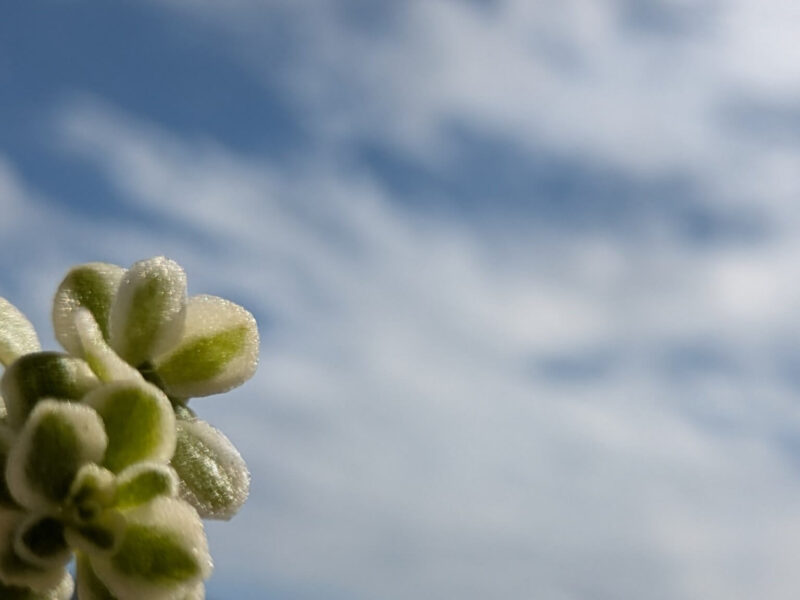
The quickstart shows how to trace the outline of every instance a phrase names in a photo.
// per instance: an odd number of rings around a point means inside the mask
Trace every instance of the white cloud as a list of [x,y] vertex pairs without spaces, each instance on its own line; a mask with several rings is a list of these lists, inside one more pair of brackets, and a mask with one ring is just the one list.
[[[580,598],[790,598],[800,582],[789,556],[796,554],[800,491],[787,441],[800,422],[789,388],[773,371],[771,350],[786,332],[799,289],[786,276],[795,244],[779,238],[745,252],[734,246],[698,252],[678,245],[658,243],[631,248],[624,240],[585,237],[505,240],[511,250],[499,261],[490,233],[404,210],[376,183],[321,159],[284,170],[206,142],[185,139],[98,104],[79,102],[64,106],[58,123],[66,148],[95,164],[137,209],[174,225],[170,253],[187,266],[192,290],[226,294],[254,309],[264,322],[262,366],[254,382],[226,400],[198,401],[198,409],[231,434],[251,463],[255,492],[245,512],[230,524],[212,530],[221,586],[235,578],[288,585],[311,598],[340,593],[345,597]],[[732,373],[702,370],[671,376],[665,354],[706,339],[744,367]],[[609,368],[581,383],[556,381],[538,368],[542,359],[582,356],[588,352],[608,356]],[[138,229],[128,233],[135,249],[160,247],[152,235]]]
[[[291,99],[307,109],[316,135],[325,132],[334,140],[361,138],[388,140],[434,161],[446,146],[442,128],[457,121],[522,142],[589,156],[645,172],[685,168],[699,175],[735,177],[736,162],[756,158],[751,139],[736,139],[718,117],[727,102],[742,94],[762,100],[795,100],[800,92],[797,76],[797,6],[787,0],[762,5],[744,0],[723,3],[652,0],[645,4],[686,22],[686,32],[674,34],[632,30],[624,15],[638,4],[616,0],[505,1],[484,3],[444,0],[407,1],[384,9],[392,15],[382,29],[356,27],[346,15],[347,2],[282,2],[243,0],[233,9],[206,2],[174,0],[169,4],[214,28],[232,34],[225,45],[268,82],[286,85]],[[277,23],[289,32],[291,43],[288,64],[264,58],[269,37],[263,34]]]
[[[235,154],[207,140],[188,139],[99,103],[79,99],[62,107],[57,125],[65,150],[94,164],[152,226],[109,219],[101,225],[49,202],[30,189],[7,162],[0,162],[0,249],[20,304],[44,328],[50,294],[61,273],[73,262],[99,259],[122,263],[165,252],[186,266],[192,291],[227,295],[255,310],[264,325],[262,366],[254,382],[225,400],[200,400],[197,405],[240,444],[254,471],[254,495],[240,518],[212,530],[221,588],[235,579],[288,586],[307,597],[422,598],[682,598],[782,600],[796,595],[800,490],[795,439],[800,414],[782,362],[797,354],[799,281],[795,276],[798,176],[796,147],[738,131],[725,118],[725,106],[740,99],[782,107],[797,97],[796,7],[787,1],[708,3],[693,13],[687,35],[626,30],[621,1],[573,0],[472,4],[441,0],[392,4],[398,19],[378,35],[344,24],[339,2],[207,2],[173,0],[172,5],[236,36],[213,38],[298,103],[323,150],[289,167]],[[771,227],[765,239],[697,248],[665,235],[634,244],[615,234],[525,236],[523,226],[497,246],[497,234],[478,223],[468,227],[402,208],[378,182],[342,167],[338,156],[354,140],[369,138],[403,149],[444,170],[451,158],[447,127],[456,120],[510,142],[576,155],[635,174],[687,170],[724,212],[748,208]],[[295,44],[287,65],[265,60],[265,27],[287,27]],[[680,17],[697,6],[675,1],[660,3]],[[585,373],[575,381],[559,379],[558,364]],[[705,368],[687,354],[709,352]]]

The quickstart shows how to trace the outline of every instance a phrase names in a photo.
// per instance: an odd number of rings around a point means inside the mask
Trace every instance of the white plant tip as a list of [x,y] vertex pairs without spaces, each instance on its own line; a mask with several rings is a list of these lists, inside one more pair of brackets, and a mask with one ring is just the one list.
[[110,311],[110,334],[111,346],[124,360],[137,367],[174,345],[180,338],[184,323],[186,302],[186,277],[182,268],[175,262],[163,256],[136,262],[123,276]]
[[20,356],[40,350],[40,344],[35,329],[28,319],[13,305],[5,299],[0,296],[0,363],[7,366]]
[[223,520],[228,520],[236,514],[249,496],[250,475],[245,462],[238,451],[223,433],[206,422],[199,419],[177,421],[177,446],[171,463],[180,477],[180,496],[194,506],[203,518]]
[[5,474],[8,487],[14,499],[22,506],[30,510],[55,511],[68,496],[74,479],[81,467],[88,463],[100,462],[104,455],[108,441],[100,416],[91,407],[55,400],[42,400],[33,410],[10,450],[7,461]]
[[258,364],[259,338],[256,322],[251,313],[237,304],[215,296],[199,295],[190,298],[187,305],[186,318],[183,335],[178,344],[154,360],[157,373],[171,395],[183,398],[215,394],[227,391],[243,383],[253,375]]
[[73,312],[74,328],[77,333],[81,347],[83,357],[100,380],[104,382],[126,380],[144,381],[142,375],[134,368],[117,355],[105,340],[99,326],[91,312],[85,308],[79,308]]
[[82,308],[88,310],[97,322],[104,339],[108,340],[108,324],[110,308],[125,270],[119,266],[107,263],[95,262],[76,266],[69,271],[59,286],[53,301],[52,318],[56,339],[72,355],[81,356],[82,348],[74,323],[74,312]]
[[181,600],[210,574],[212,566],[202,522],[194,509],[181,500],[161,497],[127,513],[127,529],[116,551],[109,556],[93,555],[89,557],[94,572],[113,595],[120,600]]

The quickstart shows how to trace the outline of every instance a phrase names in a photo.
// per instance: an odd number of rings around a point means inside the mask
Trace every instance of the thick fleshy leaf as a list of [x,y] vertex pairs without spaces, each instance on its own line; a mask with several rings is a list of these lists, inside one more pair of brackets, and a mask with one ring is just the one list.
[[0,510],[0,581],[7,586],[13,586],[27,588],[40,593],[50,593],[64,585],[64,580],[68,575],[63,566],[45,569],[31,564],[24,560],[15,552],[14,547],[15,532],[25,518],[25,513],[13,511]]
[[108,324],[110,308],[125,270],[117,265],[96,262],[76,266],[69,271],[56,292],[53,304],[52,317],[56,338],[67,351],[77,356],[81,356],[82,348],[74,322],[74,312],[84,307],[92,314],[100,329],[104,339],[109,340]]
[[[5,471],[8,455],[13,442],[13,432],[7,425],[0,425],[0,473],[5,474]],[[13,509],[18,507],[12,496],[7,485],[5,475],[0,478],[0,508]]]
[[181,500],[160,497],[126,514],[128,525],[120,545],[112,555],[90,555],[91,566],[105,586],[120,600],[135,600],[143,598],[150,600],[181,600],[211,573],[211,562],[202,523],[193,508]]
[[100,380],[106,382],[127,380],[144,381],[142,375],[134,368],[117,355],[105,340],[99,327],[91,313],[87,309],[81,308],[73,312],[75,327],[81,345],[83,357]]
[[73,584],[71,576],[67,575],[63,581],[63,584],[52,590],[45,592],[36,592],[28,588],[24,588],[12,586],[6,586],[0,583],[0,597],[4,600],[70,600],[73,592]]
[[118,600],[106,587],[94,571],[87,556],[83,553],[78,553],[76,561],[76,570],[78,593],[79,600]]
[[145,461],[168,462],[173,454],[175,446],[175,418],[168,398],[155,386],[146,382],[123,381],[106,384],[96,389],[85,397],[83,403],[95,409],[102,419],[108,438],[108,446],[102,464],[115,473],[135,463]]
[[6,467],[6,477],[9,489],[13,497],[20,505],[32,510],[55,510],[67,497],[74,478],[83,464],[102,461],[108,441],[99,415],[89,406],[43,399],[34,409],[10,450]]
[[101,512],[112,505],[116,491],[116,482],[114,474],[110,471],[93,463],[89,463],[80,468],[72,483],[67,500],[69,515],[72,520],[79,523],[85,523],[93,520],[99,516]]
[[194,506],[203,518],[227,520],[234,516],[245,502],[249,493],[250,474],[242,457],[227,437],[214,427],[199,419],[177,421],[177,444],[171,464],[180,477],[180,493],[182,498]]
[[116,491],[113,502],[115,508],[120,509],[132,508],[143,504],[159,496],[173,497],[177,495],[178,487],[178,479],[173,469],[163,464],[155,463],[138,463],[122,471],[116,481]]
[[188,591],[185,595],[181,597],[181,600],[205,600],[205,585],[202,581],[193,588]]
[[74,584],[71,575],[65,573],[63,578],[57,586],[49,590],[41,592],[37,592],[29,588],[13,586],[7,586],[0,582],[0,597],[3,600],[71,600],[74,589]]
[[40,351],[40,344],[34,328],[25,316],[13,305],[5,299],[0,296],[0,363],[7,366],[23,354]]
[[73,523],[65,528],[65,537],[70,547],[94,556],[100,554],[110,555],[118,548],[125,531],[126,525],[125,518],[116,510],[106,510],[98,517],[87,523]]
[[100,383],[86,362],[80,359],[65,354],[53,352],[38,352],[23,356],[12,364],[5,372],[0,383],[8,414],[7,418],[10,425],[16,429],[22,426],[26,418],[37,403],[44,398],[52,398],[62,400],[78,400]]
[[184,323],[186,303],[186,279],[184,271],[177,263],[164,257],[157,257],[135,263],[124,275],[111,308],[110,319],[110,344],[122,358],[137,368],[175,344],[180,337]]
[[183,398],[209,395],[224,392],[241,384],[252,376],[258,363],[259,337],[256,323],[251,313],[235,303],[215,296],[199,295],[188,299],[184,333],[176,346],[154,360],[156,370],[168,393],[173,396]]
[[65,565],[71,557],[71,552],[64,537],[64,527],[61,520],[51,515],[32,513],[27,516],[16,529],[14,540],[14,549],[17,555],[25,561],[40,568],[47,569]]

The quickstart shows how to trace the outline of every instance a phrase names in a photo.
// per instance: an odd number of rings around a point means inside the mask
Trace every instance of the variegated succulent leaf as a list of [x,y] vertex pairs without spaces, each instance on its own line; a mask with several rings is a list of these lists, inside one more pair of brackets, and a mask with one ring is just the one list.
[[127,362],[137,367],[173,346],[181,336],[184,324],[186,304],[186,277],[182,268],[175,262],[163,256],[136,262],[123,276],[112,304],[109,318],[111,347]]
[[56,511],[66,500],[78,471],[86,464],[102,462],[108,442],[101,418],[91,407],[79,404],[46,399],[40,402],[34,409],[10,449],[5,470],[7,484],[13,498],[21,506],[29,510]]
[[40,350],[40,344],[35,329],[27,318],[12,304],[0,296],[0,364],[7,366],[22,355]]
[[25,523],[28,517],[25,512],[20,511],[0,510],[0,584],[13,588],[19,588],[28,589],[47,598],[46,594],[51,593],[63,587],[69,575],[63,565],[47,568],[35,565],[27,561],[16,552],[15,545],[15,540],[18,528]]
[[73,580],[63,567],[74,552],[77,558],[77,586],[79,600],[203,600],[211,563],[201,518],[229,519],[240,509],[249,492],[249,471],[237,450],[221,432],[195,416],[185,403],[189,398],[225,392],[249,379],[257,368],[259,333],[253,315],[240,306],[216,296],[202,295],[187,298],[185,273],[173,260],[157,257],[135,263],[129,270],[103,262],[79,265],[68,272],[54,297],[52,317],[57,339],[68,353],[42,352],[32,324],[13,306],[0,297],[0,364],[7,366],[0,386],[0,466],[0,598],[12,600],[67,600],[73,594]]
[[104,384],[85,396],[82,403],[93,408],[101,418],[108,438],[108,444],[102,464],[114,473],[118,473],[128,466],[144,461],[169,462],[174,452],[175,444],[175,418],[169,399],[155,386],[147,382],[130,380]]
[[21,428],[28,416],[40,400],[47,398],[72,401],[79,400],[100,383],[86,362],[81,359],[62,353],[45,351],[27,354],[21,357],[9,366],[3,374],[0,384],[7,411],[7,422],[15,429]]
[[103,382],[120,381],[126,380],[143,381],[141,373],[117,355],[104,338],[101,330],[93,315],[86,308],[79,308],[72,313],[74,328],[78,337],[83,357],[97,377]]
[[210,574],[211,562],[202,523],[195,510],[185,502],[173,498],[159,497],[126,513],[126,528],[118,546],[109,554],[87,554],[90,564],[97,577],[113,596],[121,600],[135,600],[141,598],[156,600],[181,600]]
[[185,326],[182,336],[178,343],[153,361],[154,369],[168,394],[181,398],[187,398],[222,393],[240,385],[253,376],[258,362],[259,336],[255,320],[250,312],[233,302],[214,296],[198,295],[190,298],[187,304]]
[[83,356],[82,344],[74,320],[75,313],[82,309],[89,311],[98,325],[103,339],[109,340],[108,322],[110,310],[125,269],[113,264],[95,262],[76,266],[69,271],[59,286],[53,300],[52,319],[56,338],[67,351],[76,356]]
[[239,510],[249,495],[250,476],[246,465],[239,452],[222,432],[200,419],[195,418],[190,420],[178,419],[177,424],[177,444],[171,464],[180,478],[180,496],[190,503],[203,518],[225,520],[232,518]]

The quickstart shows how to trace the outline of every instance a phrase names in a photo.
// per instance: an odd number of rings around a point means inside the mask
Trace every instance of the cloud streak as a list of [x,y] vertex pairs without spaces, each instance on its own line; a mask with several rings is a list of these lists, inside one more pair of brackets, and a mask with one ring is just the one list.
[[[133,222],[111,212],[101,225],[51,201],[18,174],[11,159],[0,159],[0,260],[9,294],[44,331],[53,284],[73,262],[101,259],[122,264],[161,252],[187,267],[191,291],[220,294],[253,309],[262,326],[262,365],[255,379],[224,404],[199,399],[196,409],[230,433],[254,470],[253,496],[239,518],[210,532],[219,570],[210,592],[221,597],[240,585],[297,598],[520,598],[787,599],[796,595],[800,489],[798,485],[797,328],[797,145],[784,129],[794,127],[796,10],[791,3],[649,1],[461,2],[438,0],[392,4],[392,10],[364,12],[361,2],[226,3],[171,1],[180,26],[204,27],[215,42],[301,113],[311,141],[306,154],[281,162],[233,151],[209,138],[193,137],[88,95],[59,103],[51,130],[62,154],[105,178]],[[362,157],[368,147],[430,175],[404,190]],[[513,173],[562,167],[562,182],[520,178],[518,200],[529,212],[493,204]],[[486,210],[463,217],[431,210],[421,197],[458,194],[463,189]],[[726,233],[692,238],[679,232],[699,220]],[[584,191],[559,195],[580,174]],[[510,169],[485,167],[492,155]]]
[[[228,429],[252,464],[256,488],[246,512],[215,539],[221,572],[265,586],[288,585],[301,597],[486,597],[525,598],[532,592],[551,598],[661,597],[788,598],[798,587],[794,566],[784,558],[796,552],[798,488],[793,453],[785,443],[799,426],[789,384],[771,371],[793,307],[786,294],[795,288],[782,280],[792,248],[774,241],[756,248],[718,247],[701,253],[678,244],[644,244],[635,255],[626,240],[591,235],[537,239],[519,235],[499,251],[492,231],[427,216],[397,204],[379,182],[322,160],[281,169],[208,143],[201,145],[97,103],[80,102],[64,106],[58,123],[66,149],[95,165],[136,209],[173,222],[178,232],[168,251],[187,266],[193,287],[233,297],[251,307],[265,324],[262,365],[255,382],[222,407],[204,401],[197,408]],[[606,366],[583,377],[553,375],[552,364],[577,364],[587,356]],[[679,361],[690,351],[701,352],[713,348],[708,360]]]

